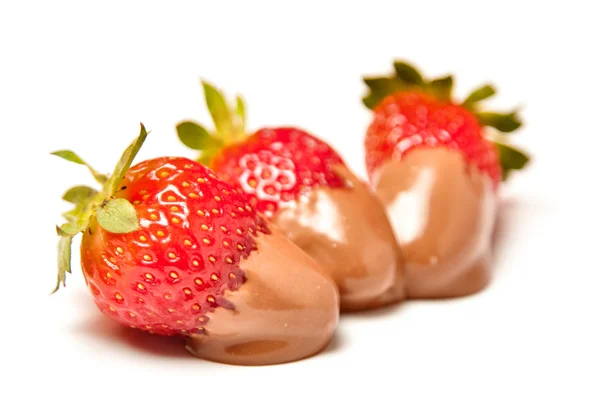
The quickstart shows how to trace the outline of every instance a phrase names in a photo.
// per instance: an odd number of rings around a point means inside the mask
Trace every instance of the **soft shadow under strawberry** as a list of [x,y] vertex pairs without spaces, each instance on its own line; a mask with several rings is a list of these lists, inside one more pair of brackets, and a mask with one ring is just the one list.
[[146,353],[163,357],[180,358],[188,358],[197,362],[199,360],[189,354],[185,349],[183,339],[176,337],[170,337],[150,334],[139,330],[127,327],[108,318],[101,314],[95,307],[88,294],[84,292],[82,292],[78,301],[89,305],[88,317],[80,321],[72,327],[74,335],[82,335],[93,340],[105,341],[117,345],[121,345],[135,351],[140,350]]
[[[88,305],[89,311],[85,314],[89,316],[71,327],[74,334],[84,336],[93,340],[105,341],[117,346],[123,346],[134,351],[142,351],[146,353],[162,357],[181,359],[188,359],[192,362],[210,362],[192,356],[185,348],[184,338],[155,335],[136,329],[129,328],[102,315],[96,308],[86,292],[82,291],[76,295],[78,303]],[[343,350],[347,345],[347,339],[338,328],[327,347],[323,350],[323,354],[336,353]]]
[[406,305],[406,301],[401,301],[392,303],[381,306],[368,309],[364,310],[346,311],[342,314],[342,318],[345,316],[349,316],[361,318],[378,318],[382,317],[385,318],[396,315],[403,310]]
[[501,262],[502,256],[513,239],[512,236],[517,232],[523,228],[523,225],[528,223],[528,219],[525,217],[534,206],[521,199],[510,197],[502,198],[499,201],[494,230],[492,237],[492,261],[494,276],[502,272],[502,268],[506,263]]
[[75,327],[75,331],[82,334],[95,339],[104,340],[114,343],[119,343],[135,350],[140,350],[158,356],[178,358],[189,358],[195,360],[185,349],[183,340],[179,338],[154,335],[148,333],[123,326],[108,319],[101,315],[94,315]]
[[347,345],[347,341],[346,337],[342,334],[341,329],[338,328],[334,334],[328,346],[323,350],[323,354],[340,352]]

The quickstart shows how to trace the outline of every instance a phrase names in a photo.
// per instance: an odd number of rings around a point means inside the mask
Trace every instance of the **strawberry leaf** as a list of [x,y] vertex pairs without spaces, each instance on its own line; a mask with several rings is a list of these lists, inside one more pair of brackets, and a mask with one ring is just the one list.
[[428,83],[428,91],[433,94],[436,98],[447,101],[451,101],[451,97],[453,88],[453,77],[450,75],[442,78],[438,78],[433,80]]
[[220,139],[212,135],[203,127],[193,122],[182,122],[176,127],[179,138],[183,144],[192,149],[197,150],[204,150],[208,148],[223,147],[223,141]]
[[370,109],[374,109],[387,95],[386,93],[371,91],[367,96],[363,97],[362,101],[365,106]]
[[[72,241],[73,237],[68,235],[61,235],[59,240],[58,247],[58,270],[57,281],[56,286],[52,292],[55,293],[59,288],[61,284],[64,286],[66,285],[66,274],[71,272],[71,251]],[[60,230],[57,226],[57,231]]]
[[400,92],[406,90],[408,87],[406,83],[394,76],[392,77],[382,77],[364,78],[363,81],[371,91],[362,99],[366,107],[370,109],[374,108],[386,97],[396,92]]
[[363,78],[363,82],[372,90],[375,91],[388,90],[389,86],[403,87],[407,86],[403,82],[395,77],[390,78],[388,77],[374,77],[372,78]]
[[138,215],[133,205],[127,200],[123,198],[110,199],[108,202],[97,211],[96,216],[97,220],[101,227],[110,232],[115,233],[128,233],[137,230],[139,227]]
[[214,130],[210,131],[203,127],[193,122],[185,121],[180,122],[176,127],[179,138],[187,147],[200,151],[197,161],[208,165],[213,157],[224,147],[231,144],[245,140],[248,134],[246,131],[246,109],[243,98],[239,95],[235,96],[235,101],[228,102],[222,91],[202,79],[202,83],[206,104],[215,126]]
[[86,166],[92,174],[94,178],[98,183],[103,184],[107,182],[108,178],[106,175],[100,173],[94,169],[81,158],[77,154],[70,150],[61,150],[50,153],[65,160],[78,164]]
[[72,210],[67,212],[62,213],[62,215],[68,222],[72,223],[76,222],[77,219],[79,214],[79,212],[76,207],[75,209]]
[[236,95],[236,114],[238,118],[239,123],[237,124],[236,129],[240,134],[240,136],[245,134],[246,124],[245,105],[242,97],[238,95],[237,97]]
[[419,71],[418,71],[412,66],[407,63],[399,61],[394,62],[394,67],[396,72],[396,76],[404,82],[408,84],[417,85],[422,85],[424,81],[422,76]]
[[468,97],[464,100],[463,105],[467,108],[471,109],[476,103],[486,99],[494,95],[496,91],[494,87],[490,85],[485,85],[471,92]]
[[362,99],[365,106],[370,109],[374,109],[383,99],[397,91],[401,91],[405,88],[404,84],[398,81],[390,81],[390,86],[385,89],[372,90]]
[[225,139],[230,137],[232,128],[230,112],[223,94],[217,89],[206,81],[202,81],[206,103],[215,126],[217,133]]
[[68,222],[68,226],[63,229],[69,232],[73,235],[83,231],[87,227],[88,221],[92,214],[94,208],[99,203],[101,194],[97,194],[94,196],[90,197],[86,200],[83,200],[75,205],[75,207],[71,210],[62,214]]
[[88,164],[80,157],[75,153],[73,151],[67,150],[61,150],[51,153],[51,154],[62,158],[68,161],[70,161],[78,164],[87,166]]
[[516,111],[511,113],[505,114],[489,112],[483,112],[475,113],[480,123],[485,126],[489,126],[494,128],[501,132],[507,133],[514,131],[519,128],[522,124],[518,117]]
[[[148,134],[143,124],[140,124],[140,134],[128,147],[123,153],[116,166],[112,175],[104,181],[101,193],[87,186],[76,186],[70,189],[63,195],[63,199],[74,204],[75,208],[63,214],[67,221],[55,229],[59,237],[58,254],[58,270],[57,285],[52,293],[56,292],[61,284],[65,285],[66,274],[71,272],[71,247],[73,237],[87,229],[91,219],[95,215],[98,222],[104,229],[116,233],[125,233],[138,229],[139,225],[137,213],[132,204],[126,199],[113,197],[116,192],[121,189],[120,184],[140,149]],[[76,163],[86,165],[81,158],[69,150],[52,153],[58,156]]]
[[519,150],[502,143],[498,142],[493,142],[498,150],[501,164],[503,172],[503,179],[506,180],[511,172],[511,171],[523,169],[527,165],[530,160],[529,156]]
[[97,190],[87,186],[82,185],[80,186],[75,186],[71,188],[64,194],[62,198],[66,201],[74,204],[78,204],[82,202],[87,201],[97,194]]
[[115,168],[113,173],[110,178],[105,187],[107,188],[110,195],[114,194],[119,188],[122,180],[140,149],[148,134],[143,124],[140,124],[140,134],[123,153]]
[[61,237],[73,236],[78,233],[77,232],[73,233],[74,231],[70,224],[64,224],[61,226],[56,226],[56,229],[57,235]]
[[81,232],[87,227],[88,221],[90,214],[86,213],[86,215],[81,215],[74,216],[73,220],[69,222],[65,223],[60,226],[60,231],[58,231],[58,235],[64,234],[72,236],[76,235]]

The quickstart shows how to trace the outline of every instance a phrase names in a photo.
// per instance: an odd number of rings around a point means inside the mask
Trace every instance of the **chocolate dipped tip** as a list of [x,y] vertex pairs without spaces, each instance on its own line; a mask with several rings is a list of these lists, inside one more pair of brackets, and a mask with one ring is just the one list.
[[339,293],[333,281],[316,262],[288,239],[273,226],[271,235],[258,235],[257,242],[258,249],[249,258],[241,261],[240,265],[248,280],[236,292],[226,292],[225,297],[236,309],[216,308],[205,326],[206,333],[191,336],[187,339],[186,348],[195,356],[217,362],[240,365],[265,365],[286,363],[306,358],[322,351],[330,342],[339,320]]
[[400,160],[387,161],[376,173],[373,180],[373,186],[385,207],[405,260],[407,294],[409,298],[444,298],[470,295],[480,291],[488,285],[491,276],[490,263],[491,240],[496,210],[496,198],[490,178],[468,163],[460,152],[442,148],[414,149]]
[[313,258],[333,279],[339,288],[341,299],[341,310],[346,311],[367,309],[404,299],[404,275],[401,255],[383,206],[369,186],[360,180],[346,167],[340,165],[335,167],[335,172],[346,181],[346,185],[342,188],[317,187],[306,193],[297,200],[281,208],[272,218],[274,223],[295,243]]

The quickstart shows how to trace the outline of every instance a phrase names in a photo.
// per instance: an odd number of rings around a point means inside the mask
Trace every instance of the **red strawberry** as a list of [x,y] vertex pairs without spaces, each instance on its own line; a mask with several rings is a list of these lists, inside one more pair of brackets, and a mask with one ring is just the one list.
[[490,277],[489,264],[490,242],[496,208],[496,192],[502,178],[506,178],[511,170],[523,168],[528,160],[527,156],[503,143],[491,141],[486,127],[495,128],[496,134],[515,131],[521,125],[516,113],[502,114],[481,111],[480,102],[494,94],[495,90],[488,84],[476,90],[461,103],[451,97],[453,78],[449,76],[428,81],[414,68],[404,62],[395,62],[395,74],[388,77],[364,79],[371,91],[364,99],[365,105],[373,110],[373,119],[368,129],[365,141],[366,163],[372,185],[386,207],[397,238],[406,260],[407,291],[410,297],[447,297],[471,294],[485,287]]
[[[100,193],[90,188],[78,187],[67,192],[66,199],[76,203],[76,209],[67,215],[69,221],[58,228],[61,238],[59,284],[65,282],[65,272],[70,272],[70,250],[72,237],[82,231],[81,254],[82,270],[96,304],[103,313],[125,325],[162,335],[181,335],[187,338],[189,348],[194,354],[217,361],[240,364],[260,364],[286,362],[316,353],[327,344],[337,323],[339,308],[339,295],[333,283],[314,262],[259,215],[244,194],[220,179],[207,167],[186,158],[163,157],[145,161],[129,168],[146,135],[143,126],[141,135],[127,151],[110,178],[94,173],[104,185]],[[55,154],[72,161],[83,163],[73,152],[61,151]]]
[[335,166],[344,166],[342,159],[329,145],[313,136],[296,128],[282,127],[261,129],[242,142],[225,147],[213,157],[210,166],[224,177],[235,182],[249,195],[250,201],[260,211],[271,218],[281,207],[285,208],[287,204],[299,199],[302,194],[310,191],[319,186],[335,189],[340,189],[346,187],[346,181],[335,170]]
[[212,134],[194,122],[182,122],[177,128],[180,139],[191,148],[203,151],[199,160],[208,164],[219,176],[232,183],[248,194],[252,205],[269,218],[290,238],[329,272],[339,287],[342,310],[367,308],[402,299],[404,295],[401,257],[383,208],[372,191],[347,168],[341,156],[328,144],[307,132],[291,127],[264,128],[251,135],[246,135],[244,124],[244,105],[238,96],[236,111],[229,108],[221,92],[204,82],[206,100],[217,130]]

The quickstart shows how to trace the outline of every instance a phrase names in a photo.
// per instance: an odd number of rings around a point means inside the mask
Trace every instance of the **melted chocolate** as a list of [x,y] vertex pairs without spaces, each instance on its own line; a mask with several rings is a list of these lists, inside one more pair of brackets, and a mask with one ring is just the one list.
[[225,298],[235,306],[234,310],[218,308],[210,314],[210,318],[205,327],[207,333],[188,337],[186,348],[194,355],[206,359],[229,364],[250,365],[278,364],[302,359],[318,353],[328,345],[337,326],[339,318],[339,293],[333,281],[315,262],[274,227],[272,235],[259,235],[257,240],[258,250],[252,253],[249,258],[240,262],[240,266],[245,272],[248,280],[236,292],[226,292]]
[[401,160],[391,161],[381,167],[374,179],[374,188],[385,206],[405,261],[407,295],[411,298],[439,298],[469,295],[482,290],[490,281],[490,267],[489,262],[491,239],[496,209],[496,199],[490,179],[475,167],[468,165],[460,153],[444,149],[428,149],[413,150]]
[[344,167],[340,167],[335,170],[347,183],[345,189],[320,187],[308,192],[299,200],[278,211],[273,217],[273,221],[290,239],[311,256],[326,270],[339,287],[342,310],[353,310],[370,308],[404,298],[404,280],[402,258],[385,212],[384,208],[372,190]]

